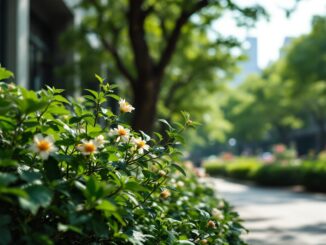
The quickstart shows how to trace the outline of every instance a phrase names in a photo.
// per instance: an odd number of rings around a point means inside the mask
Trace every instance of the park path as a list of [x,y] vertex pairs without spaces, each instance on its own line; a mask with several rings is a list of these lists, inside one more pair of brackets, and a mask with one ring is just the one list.
[[257,245],[326,245],[326,195],[321,194],[299,193],[290,191],[285,189],[256,187],[237,183],[222,179],[216,178],[207,178],[207,182],[214,186],[220,195],[231,203],[239,213],[244,222],[245,227],[250,230],[249,234],[243,236],[246,241],[250,244]]

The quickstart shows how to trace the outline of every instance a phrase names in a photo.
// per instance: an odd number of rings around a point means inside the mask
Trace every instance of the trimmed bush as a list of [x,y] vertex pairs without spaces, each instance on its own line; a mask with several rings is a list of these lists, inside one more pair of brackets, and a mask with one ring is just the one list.
[[261,166],[255,159],[254,161],[248,158],[248,162],[244,161],[240,161],[232,164],[228,164],[226,167],[226,170],[229,177],[241,180],[251,180],[256,172]]
[[220,176],[233,178],[239,180],[249,180],[260,185],[269,186],[286,186],[303,185],[308,191],[326,192],[326,163],[323,161],[306,162],[296,165],[288,165],[276,163],[272,164],[262,164],[250,158],[246,162],[246,158],[240,158],[230,162],[223,162],[221,161],[204,163],[204,166],[207,173],[214,176]]
[[206,173],[207,173],[213,176],[228,176],[226,168],[226,164],[222,162],[218,162],[218,161],[216,162],[210,162],[204,163],[203,167],[205,168]]
[[303,180],[302,182],[304,186],[305,186],[307,190],[321,192],[326,192],[326,163],[324,162],[307,162],[303,164]]
[[[192,124],[188,115],[184,114],[184,124],[171,125],[163,120],[168,138],[164,140],[158,132],[153,139],[142,132],[134,132],[125,121],[125,115],[135,109],[112,92],[113,87],[97,76],[99,83],[99,91],[87,90],[87,95],[78,100],[69,100],[62,95],[62,90],[49,87],[45,90],[35,92],[10,84],[0,83],[0,224],[1,244],[156,244],[245,244],[239,237],[243,230],[237,214],[233,212],[228,204],[217,206],[223,201],[214,196],[213,190],[200,183],[191,171],[186,177],[185,170],[178,163],[178,157],[181,153],[178,147],[182,141],[181,131]],[[120,112],[117,116],[106,105],[109,98],[119,100]],[[5,79],[11,74],[0,68],[0,78]]]
[[302,183],[303,177],[303,172],[300,167],[295,166],[275,164],[270,164],[272,165],[262,165],[253,173],[253,177],[252,179],[257,183],[261,185],[272,186],[288,186],[299,185]]

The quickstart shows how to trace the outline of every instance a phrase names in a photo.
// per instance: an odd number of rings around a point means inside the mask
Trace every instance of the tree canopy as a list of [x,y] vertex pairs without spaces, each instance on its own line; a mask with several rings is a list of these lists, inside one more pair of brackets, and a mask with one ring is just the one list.
[[232,12],[239,25],[252,25],[260,17],[266,15],[265,10],[259,6],[241,6],[230,0],[225,1],[209,0],[182,0],[172,1],[144,0],[114,1],[82,0],[78,6],[83,11],[81,22],[66,34],[65,38],[66,44],[76,50],[78,54],[78,62],[74,70],[87,76],[83,76],[85,81],[89,81],[90,75],[100,68],[109,72],[109,79],[126,82],[123,86],[129,89],[129,93],[137,110],[133,119],[133,128],[151,132],[157,112],[157,104],[160,98],[164,102],[162,108],[175,111],[175,101],[186,98],[190,104],[197,96],[190,96],[187,92],[202,87],[208,90],[216,89],[216,83],[228,76],[239,58],[230,54],[230,49],[240,45],[232,38],[227,38],[212,29],[212,24],[228,12]]

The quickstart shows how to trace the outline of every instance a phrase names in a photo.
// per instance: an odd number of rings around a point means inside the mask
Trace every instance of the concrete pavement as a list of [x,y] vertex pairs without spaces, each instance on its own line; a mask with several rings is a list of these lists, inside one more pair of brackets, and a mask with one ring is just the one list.
[[231,203],[239,213],[244,222],[244,226],[251,231],[248,235],[244,235],[244,239],[250,244],[257,245],[326,245],[326,195],[322,194],[298,193],[279,188],[265,188],[252,186],[233,182],[217,178],[207,178],[207,180],[220,194],[220,195]]

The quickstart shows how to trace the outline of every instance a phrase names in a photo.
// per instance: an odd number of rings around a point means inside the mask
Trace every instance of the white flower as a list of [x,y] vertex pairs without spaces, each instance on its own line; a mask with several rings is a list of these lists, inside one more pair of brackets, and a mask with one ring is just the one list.
[[121,141],[120,140],[124,142],[127,142],[129,139],[130,130],[120,125],[117,126],[119,127],[110,130],[110,135],[114,136],[118,136],[117,139],[117,141]]
[[223,200],[220,200],[218,204],[218,208],[220,209],[224,208],[225,205]]
[[135,108],[126,101],[124,100],[126,99],[120,99],[119,101],[120,111],[123,113],[132,112]]
[[42,134],[36,134],[33,139],[34,143],[30,146],[30,150],[31,150],[36,153],[39,154],[42,159],[48,159],[50,153],[57,151],[57,147],[55,147],[54,142],[54,140],[52,136],[49,136],[43,137]]
[[211,214],[212,214],[212,218],[213,217],[216,219],[223,219],[224,217],[224,216],[221,210],[217,209],[218,208],[213,208]]
[[184,185],[185,185],[183,181],[177,181],[176,186],[180,188],[184,187]]
[[101,135],[97,136],[94,140],[94,144],[99,148],[105,147],[104,146],[104,145],[107,141],[105,139],[103,135]]
[[10,90],[14,90],[16,87],[17,86],[13,83],[9,83],[8,86],[9,91]]
[[76,149],[77,148],[83,155],[89,155],[93,154],[97,152],[97,147],[94,141],[93,140],[85,141],[87,140],[82,140],[82,144],[77,145]]
[[139,154],[143,154],[145,149],[147,152],[149,149],[149,145],[145,143],[147,142],[141,138],[133,138],[132,141],[133,144],[135,144],[136,148],[137,149]]

